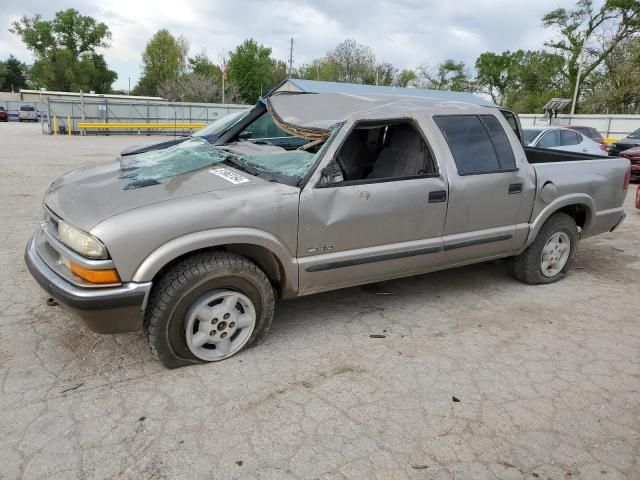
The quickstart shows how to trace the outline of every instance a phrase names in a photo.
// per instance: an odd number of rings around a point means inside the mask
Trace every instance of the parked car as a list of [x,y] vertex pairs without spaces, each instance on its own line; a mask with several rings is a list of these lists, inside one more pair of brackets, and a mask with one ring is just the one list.
[[635,203],[636,208],[640,209],[640,185],[636,190],[636,194]]
[[625,158],[629,160],[631,164],[631,181],[640,181],[640,147],[632,147],[621,152],[619,156]]
[[580,126],[572,125],[567,128],[569,128],[579,132],[599,144],[600,148],[603,152],[607,152],[606,144],[604,138],[600,132],[596,128],[587,126]]
[[152,353],[168,367],[225,359],[264,338],[271,324],[277,299],[286,299],[510,256],[515,277],[527,284],[548,284],[563,278],[572,264],[579,239],[615,230],[623,220],[630,170],[627,159],[522,147],[519,122],[515,114],[492,107],[433,99],[391,95],[297,94],[283,93],[268,97],[218,137],[214,144],[196,136],[166,149],[122,157],[116,162],[73,170],[53,182],[44,196],[44,219],[25,249],[25,261],[34,278],[61,305],[80,316],[93,330],[106,334],[143,328]]
[[194,132],[189,136],[178,138],[171,140],[153,144],[132,146],[125,149],[121,152],[121,156],[127,156],[150,151],[161,150],[181,143],[193,137],[203,138],[207,141],[211,143],[215,142],[220,135],[241,118],[249,112],[245,110],[230,113],[217,119],[203,128]]
[[610,145],[609,150],[610,155],[614,156],[618,156],[624,151],[631,148],[640,146],[640,129],[637,129],[626,137],[618,140]]
[[8,122],[8,115],[4,107],[0,106],[0,122]]
[[523,130],[524,141],[527,146],[533,147],[575,152],[586,153],[594,155],[602,155],[603,151],[599,144],[581,133],[569,128],[561,127],[528,127]]
[[28,121],[32,121],[37,122],[38,120],[37,112],[34,106],[30,105],[21,105],[19,109],[18,118],[19,122]]

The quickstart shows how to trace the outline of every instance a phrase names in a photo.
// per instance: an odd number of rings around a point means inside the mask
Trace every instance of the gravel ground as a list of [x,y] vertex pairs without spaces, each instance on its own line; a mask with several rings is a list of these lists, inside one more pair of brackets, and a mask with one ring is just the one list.
[[500,478],[601,479],[640,478],[640,235],[640,210],[633,209],[631,190],[627,202],[628,218],[619,231],[581,242],[572,274],[553,286],[525,286],[509,277],[506,262],[495,262],[288,301],[280,305],[271,331],[264,343],[224,362],[169,371],[151,358],[141,333],[98,336],[74,321],[59,308],[45,306],[45,296],[28,273],[22,259],[23,249],[41,216],[41,198],[50,181],[70,168],[111,159],[126,145],[157,141],[159,137],[50,137],[41,135],[39,125],[0,123],[0,478],[326,479],[403,479]]

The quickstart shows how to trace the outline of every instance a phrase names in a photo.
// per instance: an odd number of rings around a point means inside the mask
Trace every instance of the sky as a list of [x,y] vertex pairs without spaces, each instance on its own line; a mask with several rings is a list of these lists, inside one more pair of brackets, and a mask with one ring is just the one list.
[[111,47],[102,51],[110,67],[119,74],[113,88],[127,90],[130,79],[132,89],[141,74],[141,54],[147,41],[159,29],[166,28],[175,35],[183,35],[190,43],[191,55],[204,50],[216,64],[221,53],[232,50],[245,39],[250,37],[272,48],[274,57],[286,61],[289,54],[290,38],[294,38],[294,66],[299,66],[323,55],[348,37],[373,48],[378,62],[389,62],[400,68],[413,68],[424,63],[434,66],[446,58],[461,60],[471,67],[481,52],[541,48],[552,33],[543,29],[540,20],[545,13],[559,7],[572,7],[574,0],[473,0],[455,1],[407,0],[385,1],[363,0],[237,0],[233,1],[209,0],[48,0],[0,0],[0,60],[11,54],[30,64],[33,58],[17,36],[7,32],[12,22],[24,15],[40,14],[46,19],[51,19],[56,11],[74,8],[107,24],[112,32]]

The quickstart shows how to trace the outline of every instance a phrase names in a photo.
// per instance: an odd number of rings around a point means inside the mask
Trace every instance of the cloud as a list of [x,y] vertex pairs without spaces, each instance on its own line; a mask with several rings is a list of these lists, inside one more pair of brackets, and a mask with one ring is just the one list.
[[467,0],[459,2],[408,0],[384,1],[358,0],[242,0],[230,1],[185,0],[178,2],[167,0],[103,0],[99,2],[88,0],[51,0],[45,3],[35,0],[23,0],[19,2],[5,2],[0,13],[0,58],[13,54],[25,61],[31,61],[29,53],[16,36],[7,31],[11,22],[23,15],[42,14],[44,18],[50,18],[59,10],[75,8],[85,15],[91,15],[108,24],[112,32],[112,46],[103,52],[110,66],[119,72],[116,88],[127,88],[128,78],[135,84],[140,74],[141,53],[150,37],[161,27],[189,39],[192,53],[205,49],[213,60],[217,61],[219,53],[231,50],[245,39],[250,37],[272,48],[274,57],[284,60],[288,58],[290,37],[294,38],[294,64],[298,66],[322,55],[346,38],[352,38],[373,48],[378,60],[392,63],[399,68],[413,68],[424,63],[435,65],[447,58],[461,60],[471,67],[479,54],[488,50],[500,52],[506,50],[541,48],[549,33],[543,30],[540,19],[544,13],[560,6],[570,7],[574,0]]

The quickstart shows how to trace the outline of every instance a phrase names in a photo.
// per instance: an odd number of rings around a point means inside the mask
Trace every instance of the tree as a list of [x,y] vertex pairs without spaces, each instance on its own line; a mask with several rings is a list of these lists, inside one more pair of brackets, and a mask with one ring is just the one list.
[[497,54],[492,52],[483,52],[477,59],[475,64],[476,72],[476,85],[485,93],[490,95],[494,103],[501,105],[508,90],[513,87],[516,81],[515,74],[515,68],[520,55],[506,51],[501,54]]
[[82,16],[75,8],[57,12],[52,20],[43,20],[40,15],[29,17],[25,16],[13,23],[9,31],[19,36],[25,44],[34,54],[36,59],[30,73],[31,81],[35,87],[46,87],[65,91],[80,89],[108,92],[117,77],[116,73],[109,70],[103,56],[96,51],[101,48],[108,48],[111,34],[106,24],[88,16]]
[[634,37],[620,42],[604,60],[601,68],[596,70],[585,83],[583,90],[584,94],[580,109],[586,113],[605,113],[636,114],[640,113],[640,53],[640,38]]
[[560,55],[544,51],[524,51],[520,50],[513,53],[513,83],[505,92],[502,103],[505,107],[520,113],[527,113],[540,111],[550,98],[557,97],[567,97],[567,82],[563,70],[564,58]]
[[204,50],[194,56],[188,59],[188,67],[191,73],[192,73],[220,80],[222,76],[222,73],[218,65],[214,65],[210,60]]
[[418,67],[418,80],[420,88],[466,92],[473,91],[473,83],[467,70],[464,62],[457,62],[452,59],[447,59],[439,65],[435,69],[426,64],[424,64]]
[[238,45],[234,51],[229,53],[228,70],[229,81],[237,87],[243,100],[248,103],[255,103],[259,97],[266,93],[280,80],[285,78],[286,67],[282,70],[283,62],[277,62],[271,58],[271,48],[263,45],[259,45],[254,39],[247,39],[242,44]]
[[404,87],[414,86],[418,78],[416,72],[412,70],[408,69],[404,69],[397,74],[395,82],[395,86]]
[[371,47],[358,43],[352,39],[347,39],[337,45],[333,50],[328,52],[325,59],[336,66],[337,76],[337,81],[351,83],[368,83],[373,83],[370,78],[375,77],[376,60],[374,52]]
[[[582,78],[585,79],[600,66],[603,62],[622,41],[640,32],[640,0],[606,0],[599,9],[594,9],[592,0],[578,0],[574,9],[570,10],[559,8],[547,13],[542,19],[544,26],[555,30],[557,38],[545,44],[564,56],[566,64],[568,84],[570,93],[575,90],[579,65],[584,49],[584,64],[582,70]],[[597,46],[586,43],[595,36],[603,34],[607,36],[606,40]]]
[[158,88],[161,83],[170,80],[177,80],[186,72],[187,58],[189,47],[188,42],[183,36],[176,38],[167,29],[161,29],[153,35],[147,44],[142,55],[142,64],[143,72],[138,84],[133,91],[139,95],[158,95]]
[[0,62],[0,91],[18,91],[19,89],[27,87],[27,77],[28,69],[27,65],[21,62],[11,54],[5,62]]
[[325,57],[312,60],[311,63],[303,65],[298,71],[298,76],[303,79],[322,81],[331,81],[335,82],[339,81],[340,74],[338,65],[330,61]]

